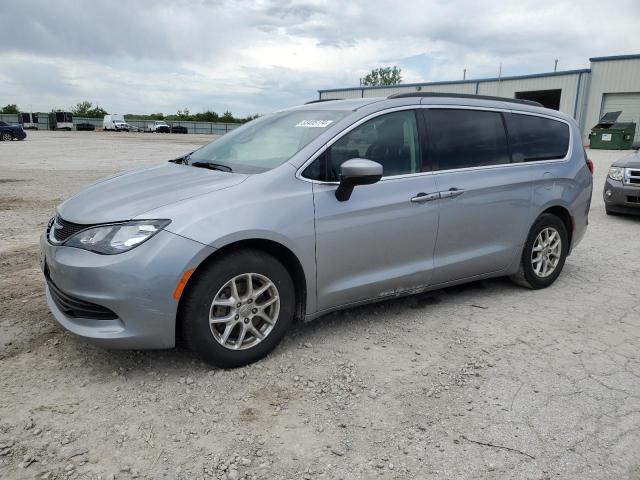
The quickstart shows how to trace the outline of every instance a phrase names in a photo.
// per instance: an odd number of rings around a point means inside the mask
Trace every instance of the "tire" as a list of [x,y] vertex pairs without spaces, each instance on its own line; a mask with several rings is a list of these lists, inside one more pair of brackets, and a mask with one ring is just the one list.
[[9,141],[13,140],[13,135],[9,132],[2,132],[0,135],[0,140],[5,141]]
[[[183,339],[189,348],[209,364],[224,368],[235,368],[252,363],[263,358],[279,344],[293,320],[295,308],[295,290],[292,279],[287,270],[277,259],[259,250],[244,249],[231,252],[203,267],[190,282],[181,306],[179,320]],[[251,282],[256,293],[270,285],[266,291],[251,301],[246,289],[248,274],[251,274]],[[226,303],[233,295],[230,284],[235,281],[240,303],[232,301],[233,305],[214,306],[214,303]],[[272,301],[275,296],[276,300],[265,308],[263,316],[255,313],[261,305]],[[209,325],[210,317],[220,319],[228,319]],[[263,336],[262,340],[252,333],[252,329]]]
[[[567,229],[562,220],[553,214],[542,214],[536,221],[530,231],[524,246],[518,272],[510,277],[513,282],[521,286],[532,289],[540,289],[548,287],[557,279],[561,272],[567,256],[569,243]],[[539,248],[544,245],[545,239],[553,238],[534,259],[534,247]],[[552,249],[558,236],[560,240],[560,245]],[[547,262],[545,268],[545,258]],[[540,259],[536,262],[535,258]]]
[[607,215],[612,216],[616,216],[620,215],[618,213],[611,210],[605,207],[605,211]]

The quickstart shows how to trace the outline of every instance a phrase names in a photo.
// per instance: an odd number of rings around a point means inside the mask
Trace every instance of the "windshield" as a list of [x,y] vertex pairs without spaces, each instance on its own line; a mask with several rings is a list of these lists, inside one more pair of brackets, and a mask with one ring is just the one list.
[[213,163],[230,167],[235,173],[260,173],[274,168],[284,163],[329,127],[351,112],[348,111],[312,110],[296,110],[276,113],[253,121],[192,153],[189,158],[189,163],[198,162]]

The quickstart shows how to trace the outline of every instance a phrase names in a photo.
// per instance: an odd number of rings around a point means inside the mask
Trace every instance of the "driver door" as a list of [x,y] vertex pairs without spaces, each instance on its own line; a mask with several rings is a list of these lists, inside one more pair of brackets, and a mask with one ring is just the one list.
[[[314,172],[326,181],[313,183],[315,211],[318,311],[372,299],[387,297],[420,290],[429,284],[433,265],[433,256],[438,224],[438,202],[434,177],[430,172],[422,173],[422,151],[416,114],[415,110],[402,110],[378,116],[354,128],[334,142],[305,172]],[[341,163],[352,158],[367,158],[383,165],[383,178],[375,184],[355,187],[349,200],[340,203],[335,197],[336,183]]]

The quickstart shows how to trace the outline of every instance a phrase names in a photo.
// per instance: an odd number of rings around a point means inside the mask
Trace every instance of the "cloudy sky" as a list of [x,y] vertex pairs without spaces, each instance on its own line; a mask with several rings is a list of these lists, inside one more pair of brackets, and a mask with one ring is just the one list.
[[172,113],[187,106],[193,113],[209,109],[221,112],[227,109],[238,115],[266,112],[317,98],[317,89],[358,85],[359,78],[372,68],[389,65],[401,66],[404,83],[461,79],[464,67],[469,79],[496,75],[501,61],[504,76],[553,70],[554,59],[558,57],[560,70],[588,67],[588,57],[640,52],[640,1],[620,0],[613,5],[600,0],[462,1],[437,0],[423,1],[398,0],[336,1],[241,1],[173,0],[169,2],[147,1],[20,0],[2,3],[0,18],[0,104],[17,103],[23,110],[48,111],[52,108],[67,108],[84,99],[97,103],[112,113]]

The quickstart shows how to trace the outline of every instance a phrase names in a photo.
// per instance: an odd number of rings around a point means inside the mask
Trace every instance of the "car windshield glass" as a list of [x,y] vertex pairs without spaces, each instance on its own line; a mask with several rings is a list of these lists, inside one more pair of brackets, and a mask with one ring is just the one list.
[[307,109],[275,113],[252,121],[217,140],[192,153],[189,162],[205,162],[226,165],[238,173],[261,173],[281,165],[337,121],[345,117],[350,111],[313,110]]

